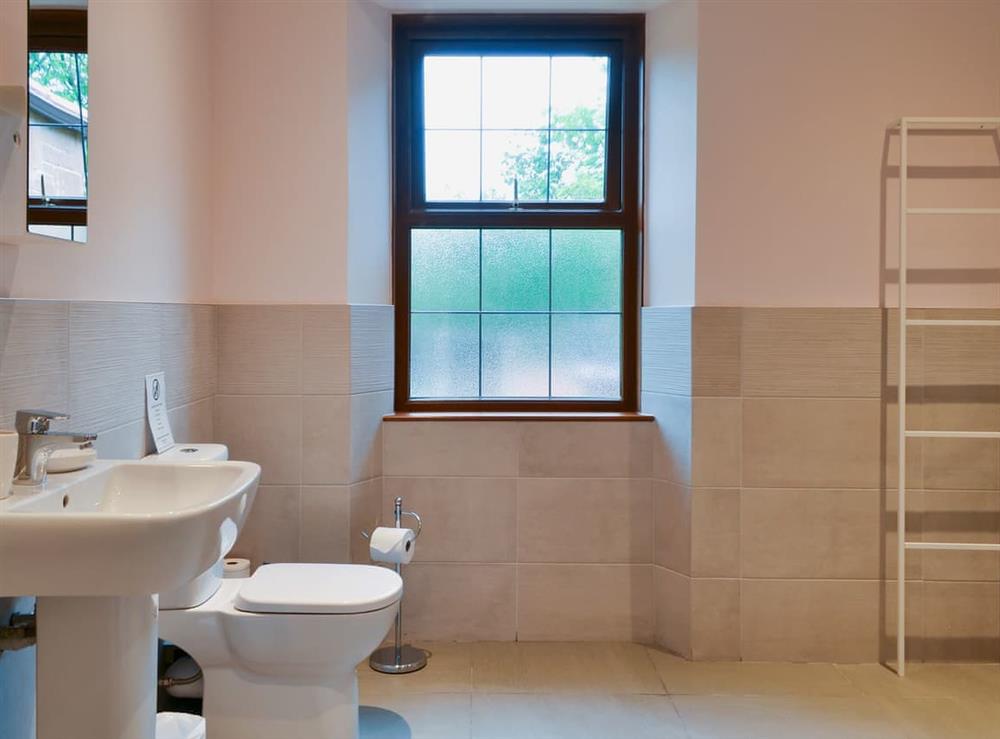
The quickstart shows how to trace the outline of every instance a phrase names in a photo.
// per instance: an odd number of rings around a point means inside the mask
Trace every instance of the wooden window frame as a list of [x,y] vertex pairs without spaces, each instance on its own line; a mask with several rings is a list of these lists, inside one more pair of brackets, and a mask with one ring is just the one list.
[[[395,306],[395,408],[398,413],[487,412],[592,412],[625,413],[637,411],[639,382],[638,353],[641,271],[641,137],[644,16],[640,14],[519,14],[485,15],[447,14],[443,15],[397,15],[393,17],[393,295]],[[419,227],[467,229],[506,228],[567,229],[612,229],[622,231],[622,276],[621,399],[411,399],[410,391],[410,230]],[[613,60],[610,68],[606,195],[604,203],[523,203],[514,211],[508,203],[426,202],[423,197],[423,158],[421,65],[417,62],[423,54],[446,48],[450,51],[488,52],[498,50],[545,54],[555,49],[607,53]]]
[[[27,52],[44,52],[86,54],[88,38],[88,9],[36,8],[28,11],[28,31]],[[26,225],[31,226],[64,226],[87,227],[88,197],[49,197],[47,201],[39,197],[28,196],[26,211]],[[30,177],[26,165],[25,176],[26,192],[31,192],[28,186]],[[27,125],[27,145],[30,151],[31,126]]]

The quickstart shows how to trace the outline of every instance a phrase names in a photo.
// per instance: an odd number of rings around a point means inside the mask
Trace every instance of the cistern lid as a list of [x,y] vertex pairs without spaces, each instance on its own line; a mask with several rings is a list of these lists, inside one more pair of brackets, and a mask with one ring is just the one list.
[[398,601],[402,593],[402,580],[395,572],[386,568],[366,565],[284,563],[263,565],[241,586],[234,602],[236,609],[246,612],[259,613],[348,614],[380,610]]

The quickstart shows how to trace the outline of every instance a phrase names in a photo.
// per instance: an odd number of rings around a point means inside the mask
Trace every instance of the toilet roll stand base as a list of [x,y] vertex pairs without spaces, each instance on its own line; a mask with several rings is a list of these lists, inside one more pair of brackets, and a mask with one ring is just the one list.
[[[411,645],[403,644],[401,615],[402,603],[400,599],[395,622],[395,633],[394,644],[378,648],[370,655],[369,664],[374,671],[389,674],[403,674],[415,672],[426,666],[428,654],[426,651]],[[395,528],[402,528],[402,516],[409,516],[415,519],[417,526],[415,537],[419,537],[422,526],[420,518],[416,513],[402,510],[403,497],[396,497],[394,503]],[[402,575],[402,565],[398,563],[394,566],[397,574]]]

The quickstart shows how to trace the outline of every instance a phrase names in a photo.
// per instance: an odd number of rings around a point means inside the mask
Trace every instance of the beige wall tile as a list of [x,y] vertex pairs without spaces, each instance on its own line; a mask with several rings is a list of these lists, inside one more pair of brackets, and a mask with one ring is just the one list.
[[524,422],[518,424],[519,442],[518,453],[519,475],[532,477],[648,477],[650,470],[650,444],[651,424],[642,422],[630,423],[544,422]]
[[144,418],[145,396],[144,375],[161,370],[158,322],[158,306],[151,304],[125,303],[71,303],[69,310],[69,409],[75,430],[99,432],[116,428],[128,422]]
[[158,306],[160,322],[160,349],[161,361],[166,380],[168,408],[173,408],[215,395],[218,368],[216,307],[209,305],[192,305],[172,304]]
[[[932,438],[923,440],[923,484],[926,489],[953,490],[997,490],[1000,486],[1000,441],[987,439],[950,439]],[[992,431],[1000,428],[1000,405],[993,397],[993,390],[981,389],[977,398],[962,392],[960,401],[957,396],[949,399],[930,387],[925,392],[925,402],[921,412],[922,428],[942,430],[975,430]]]
[[658,566],[653,566],[655,613],[655,644],[686,658],[691,657],[691,581],[689,577]]
[[352,393],[363,393],[389,390],[393,389],[394,354],[393,305],[351,305],[350,310],[351,338],[350,367]]
[[303,331],[302,356],[303,392],[307,394],[350,394],[350,348],[351,342],[350,319],[350,307],[346,305],[304,306],[302,314]]
[[[924,366],[924,382],[930,391],[952,393],[959,396],[969,392],[976,393],[982,390],[995,389],[1000,383],[1000,327],[962,327],[927,326],[923,328]],[[934,311],[933,318],[989,318],[996,320],[1000,315],[995,312],[962,311]]]
[[649,565],[543,564],[519,564],[517,580],[518,639],[527,641],[568,640],[595,641],[626,641],[647,642],[652,639],[654,629],[652,569]]
[[[992,491],[927,491],[923,494],[922,527],[924,540],[1000,544],[1000,494]],[[922,577],[927,580],[1000,581],[1000,552],[950,551],[923,551],[922,556]]]
[[[168,417],[175,440],[179,443],[186,443],[209,442],[215,440],[214,425],[214,397],[210,397],[171,409],[168,413]],[[155,445],[151,445],[150,449],[155,451]]]
[[233,551],[233,556],[250,558],[255,567],[266,562],[297,562],[299,557],[300,490],[298,486],[260,485],[251,511]]
[[741,498],[739,489],[725,489],[695,488],[691,493],[691,574],[696,577],[739,577],[741,572]]
[[[389,476],[512,476],[517,475],[518,437],[517,424],[513,422],[393,422],[385,424],[383,430],[383,473]],[[551,426],[560,425],[545,423],[538,426]]]
[[313,395],[302,399],[302,479],[303,484],[350,484],[351,480],[351,396]]
[[693,309],[692,324],[692,396],[720,396],[735,397],[741,395],[741,335],[742,309],[722,307],[697,307]]
[[301,394],[303,386],[303,308],[295,306],[265,305],[224,305],[219,307],[218,322],[219,337],[218,388],[220,393],[228,395],[259,394]]
[[874,399],[745,399],[743,407],[743,485],[750,487],[878,488],[880,484],[881,446],[880,400]]
[[642,311],[641,362],[641,384],[643,392],[691,395],[692,369],[691,344],[692,336],[691,317],[692,309],[684,307],[644,307]]
[[136,420],[111,429],[101,431],[95,443],[95,448],[99,457],[103,459],[126,459],[130,460],[139,459],[155,450],[152,441],[148,439],[149,434],[145,420]]
[[691,584],[691,658],[695,660],[738,660],[740,656],[740,581],[735,579],[709,579],[693,578]]
[[380,522],[383,485],[383,480],[381,477],[350,485],[350,541],[351,561],[355,563],[368,564],[370,561],[368,541],[361,535],[363,531],[368,533]]
[[[899,424],[898,405],[893,402],[886,402],[883,406],[884,430],[885,484],[887,489],[898,488],[898,474]],[[906,443],[907,468],[906,477],[908,487],[916,489],[923,488],[924,451],[926,440],[917,438],[907,438]],[[924,426],[923,422],[924,414],[919,399],[922,395],[922,389],[919,394],[912,395],[907,406],[907,424],[910,429],[918,429]]]
[[[906,603],[905,623],[906,643],[905,647],[907,660],[924,660],[924,583],[919,580],[907,580],[905,597]],[[898,594],[897,581],[893,579],[886,579],[882,594],[882,603],[883,623],[881,631],[880,661],[884,663],[896,660],[897,650],[897,598]]]
[[690,574],[692,558],[692,527],[691,520],[693,490],[677,484],[653,480],[651,486],[654,527],[654,542],[653,563],[684,574]]
[[382,463],[383,445],[382,441],[383,417],[393,410],[393,397],[391,391],[370,392],[350,396],[350,481],[365,480],[382,474]]
[[880,493],[876,490],[787,490],[744,489],[742,493],[742,538],[743,576],[760,578],[829,578],[874,579],[880,576]]
[[925,581],[924,586],[924,623],[923,658],[929,661],[959,660],[970,661],[997,661],[1000,657],[1000,583],[983,583],[941,582]]
[[403,634],[409,639],[436,639],[454,641],[494,640],[510,641],[515,639],[515,564],[453,564],[419,563],[409,565],[406,570],[406,595],[403,601]]
[[881,389],[882,351],[881,333],[882,321],[881,311],[873,308],[811,308],[805,309],[748,308],[743,311],[742,355],[743,396],[842,397],[879,397]]
[[215,426],[216,440],[229,446],[231,458],[257,462],[262,468],[261,480],[263,484],[298,484],[301,479],[302,455],[302,399],[298,396],[281,396],[217,395],[215,401]]
[[42,408],[57,411],[70,412],[69,381],[69,304],[61,302],[0,300],[0,415],[6,427],[12,426],[16,410]]
[[[882,565],[882,578],[897,578],[898,539],[896,534],[898,523],[898,490],[890,489],[885,492],[880,504],[883,510],[883,541],[884,551]],[[923,491],[907,490],[906,538],[910,541],[918,541],[922,539],[923,513]],[[922,559],[925,553],[919,550],[906,551],[906,563],[907,579],[922,579]]]
[[878,581],[840,580],[743,580],[741,586],[741,602],[742,658],[749,661],[796,661],[871,662],[877,659],[879,651],[879,585]]
[[[404,510],[416,511],[423,519],[423,530],[416,548],[415,562],[515,562],[517,481],[512,478],[400,478],[390,477],[383,480],[382,523],[387,526],[392,526],[393,504],[396,495],[404,498]],[[403,526],[415,527],[414,520],[405,518]]]
[[642,411],[656,417],[655,425],[650,429],[651,447],[651,475],[654,479],[667,480],[686,485],[691,484],[692,464],[692,398],[686,397],[643,392],[641,400]]
[[649,563],[652,556],[653,522],[650,480],[610,479],[560,479],[521,479],[517,481],[517,558],[519,562],[610,563]]
[[737,398],[693,398],[692,403],[692,484],[697,486],[738,487],[741,479],[740,467],[742,422],[742,401]]
[[350,514],[351,494],[349,486],[307,486],[301,488],[299,535],[299,561],[323,563],[349,563],[351,559],[351,518]]

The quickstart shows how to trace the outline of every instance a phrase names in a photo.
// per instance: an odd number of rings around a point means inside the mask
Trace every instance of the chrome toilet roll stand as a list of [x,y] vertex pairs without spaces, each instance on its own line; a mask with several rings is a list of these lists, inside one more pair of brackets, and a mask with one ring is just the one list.
[[[399,603],[395,623],[395,633],[394,644],[376,649],[370,657],[369,662],[371,668],[376,671],[389,674],[403,674],[417,671],[426,666],[428,654],[426,651],[402,642],[402,623],[401,619],[402,598]],[[394,519],[396,528],[402,528],[402,516],[412,517],[417,525],[414,540],[419,537],[422,527],[421,519],[416,512],[402,510],[403,501],[402,497],[396,497],[394,503]],[[395,571],[402,577],[402,565],[396,562]]]

